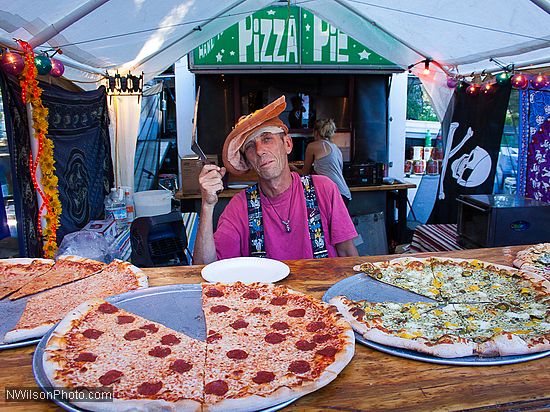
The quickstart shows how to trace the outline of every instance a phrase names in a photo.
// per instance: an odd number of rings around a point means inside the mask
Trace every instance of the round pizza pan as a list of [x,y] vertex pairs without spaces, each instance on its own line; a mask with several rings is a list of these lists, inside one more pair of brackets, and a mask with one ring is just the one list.
[[[170,328],[186,334],[192,338],[202,340],[206,340],[206,326],[202,306],[201,286],[197,284],[179,284],[141,289],[110,297],[106,300],[125,310],[132,312],[147,319],[160,323]],[[46,344],[53,330],[53,328],[40,340],[33,357],[33,371],[36,382],[41,389],[46,392],[52,392],[52,385],[45,373],[43,367],[43,357]],[[262,410],[262,412],[270,412],[277,411],[289,405],[299,398],[295,398]],[[62,400],[54,400],[54,402],[66,410],[71,411],[82,411],[84,410]]]
[[[32,345],[36,344],[40,341],[40,337],[28,339],[16,342],[8,343],[4,342],[4,337],[6,333],[15,327],[21,316],[26,305],[28,297],[21,298],[13,301],[7,297],[0,300],[0,318],[3,320],[0,323],[0,350],[4,350]],[[17,264],[28,264],[35,260],[45,260],[47,259],[31,258],[13,258],[11,259],[2,259],[2,261]]]
[[[430,299],[416,294],[378,281],[362,273],[344,279],[331,286],[325,293],[322,300],[328,302],[331,298],[341,295],[354,300],[366,300],[374,302],[392,301],[401,303],[422,301],[435,302]],[[550,351],[541,352],[523,355],[488,357],[473,356],[458,358],[442,358],[415,351],[393,347],[368,340],[356,332],[356,341],[368,347],[393,355],[415,360],[438,364],[464,366],[486,366],[512,364],[538,359],[550,355]]]

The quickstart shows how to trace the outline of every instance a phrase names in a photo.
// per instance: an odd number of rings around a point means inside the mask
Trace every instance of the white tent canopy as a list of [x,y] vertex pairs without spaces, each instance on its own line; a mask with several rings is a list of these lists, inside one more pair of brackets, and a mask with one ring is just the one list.
[[[28,41],[39,50],[58,47],[62,48],[65,62],[96,73],[112,70],[144,72],[146,80],[154,77],[200,44],[253,12],[272,4],[285,5],[287,1],[277,2],[266,0],[223,0],[209,1],[187,0],[89,0],[84,3],[78,0],[58,0],[54,2],[35,0],[20,1],[0,0],[0,43],[9,46],[13,44],[13,37]],[[454,1],[442,0],[310,0],[290,2],[310,10],[384,57],[405,68],[427,57],[439,62],[446,70],[468,74],[474,71],[499,69],[498,65],[489,60],[494,57],[505,64],[549,63],[550,59],[550,2],[546,0],[489,0],[482,2],[474,0]],[[93,77],[74,70],[67,71],[67,78],[76,80]]]
[[[405,69],[426,59],[432,60],[430,76],[422,75],[423,63],[412,68],[425,85],[439,117],[443,117],[452,93],[446,86],[447,75],[500,70],[500,66],[493,59],[506,66],[515,64],[516,69],[550,62],[550,0],[459,0],[290,0],[290,4],[308,9],[385,58]],[[27,1],[0,0],[0,46],[17,47],[14,38],[28,41],[37,51],[61,48],[64,55],[56,55],[67,67],[65,77],[76,82],[83,88],[95,88],[106,72],[113,74],[117,69],[122,75],[129,71],[136,75],[144,72],[145,82],[157,75],[198,46],[252,13],[270,5],[287,5],[288,1],[256,0],[87,0]],[[124,131],[123,124],[130,124],[134,112],[139,112],[138,104],[133,104],[132,110],[121,110],[120,113],[128,113],[129,119],[116,119],[117,141],[137,139],[133,130]],[[133,182],[123,180],[120,184],[133,186]]]

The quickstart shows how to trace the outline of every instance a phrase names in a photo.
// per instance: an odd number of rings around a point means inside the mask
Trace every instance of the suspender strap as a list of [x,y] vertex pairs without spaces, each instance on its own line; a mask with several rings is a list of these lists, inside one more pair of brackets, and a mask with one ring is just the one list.
[[246,189],[247,206],[248,214],[248,221],[250,237],[250,255],[256,257],[266,257],[264,237],[264,230],[260,199],[258,188],[258,184],[251,186]]
[[[328,257],[328,252],[326,248],[324,233],[322,226],[321,217],[315,190],[311,176],[302,176],[301,181],[304,192],[306,203],[307,222],[314,258],[324,258]],[[266,257],[263,219],[262,215],[258,183],[246,189],[247,206],[248,214],[248,222],[250,237],[250,255],[257,257]]]
[[324,232],[322,225],[321,217],[314,185],[311,176],[301,176],[301,181],[303,186],[305,198],[309,232],[314,258],[324,258],[328,257],[328,252],[326,246]]

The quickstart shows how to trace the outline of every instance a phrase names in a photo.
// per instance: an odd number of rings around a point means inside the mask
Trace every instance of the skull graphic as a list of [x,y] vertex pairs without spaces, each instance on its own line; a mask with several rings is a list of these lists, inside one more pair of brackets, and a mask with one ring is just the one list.
[[486,180],[490,173],[492,162],[491,158],[487,151],[477,145],[469,154],[465,154],[456,160],[451,164],[452,176],[456,179],[458,184],[465,187],[475,187],[480,185]]

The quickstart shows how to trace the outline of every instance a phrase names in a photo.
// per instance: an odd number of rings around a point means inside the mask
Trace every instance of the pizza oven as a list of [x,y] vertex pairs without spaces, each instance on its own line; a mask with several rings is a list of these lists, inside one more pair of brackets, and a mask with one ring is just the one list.
[[550,241],[550,204],[527,198],[518,197],[514,195],[463,195],[458,197],[458,228],[459,242],[466,247],[491,247],[511,245],[532,244]]

